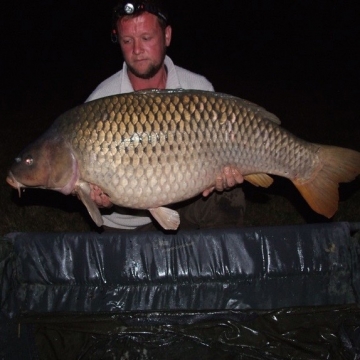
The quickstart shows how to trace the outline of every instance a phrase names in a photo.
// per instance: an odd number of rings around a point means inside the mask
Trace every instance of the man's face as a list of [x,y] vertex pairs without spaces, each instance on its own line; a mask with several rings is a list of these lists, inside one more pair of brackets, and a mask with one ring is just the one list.
[[117,22],[117,28],[119,40],[125,62],[127,63],[129,71],[138,77],[148,79],[154,76],[162,66],[166,51],[166,47],[170,45],[171,37],[171,27],[167,26],[164,31],[161,27],[156,16],[150,13],[145,12],[140,15],[135,17],[124,17]]

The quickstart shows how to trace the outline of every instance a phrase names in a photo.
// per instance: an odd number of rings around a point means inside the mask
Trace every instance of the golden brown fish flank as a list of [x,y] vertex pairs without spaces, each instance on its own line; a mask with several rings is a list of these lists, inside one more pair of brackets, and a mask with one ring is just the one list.
[[[112,96],[87,103],[68,111],[55,122],[46,137],[61,137],[74,159],[73,168],[80,174],[73,191],[82,191],[78,185],[84,183],[94,183],[110,196],[112,202],[125,207],[148,209],[164,227],[169,227],[162,213],[164,205],[193,197],[214,183],[216,174],[226,165],[236,166],[249,182],[262,186],[269,186],[273,180],[266,174],[280,175],[292,180],[313,209],[330,218],[337,209],[338,196],[337,192],[338,182],[351,181],[360,171],[360,154],[351,150],[318,145],[301,140],[280,127],[278,118],[257,105],[235,97],[218,93],[190,90],[166,90],[162,91],[146,91]],[[16,163],[11,173],[13,179],[26,186]]]
[[[74,123],[72,112],[68,121],[62,121],[62,133],[74,135],[69,140],[81,161],[84,180],[89,181],[95,171],[98,175],[96,183],[104,183],[100,179],[110,173],[113,187],[103,189],[116,201],[122,201],[123,206],[149,208],[151,204],[176,202],[200,193],[206,187],[213,183],[213,173],[219,171],[224,164],[237,164],[244,174],[258,170],[259,165],[269,172],[282,174],[287,154],[282,149],[290,146],[290,153],[299,151],[293,148],[297,145],[290,136],[271,122],[265,120],[267,113],[262,109],[247,102],[241,103],[235,98],[203,93],[167,93],[147,92],[107,98],[99,105],[97,101],[86,104],[79,109],[80,122],[85,126],[76,131],[79,126]],[[137,189],[150,196],[137,199],[133,196]],[[309,156],[306,151],[303,173],[308,168]],[[98,114],[90,120],[86,117],[88,113]],[[134,170],[140,166],[140,173],[134,177]],[[300,150],[308,150],[302,142]]]

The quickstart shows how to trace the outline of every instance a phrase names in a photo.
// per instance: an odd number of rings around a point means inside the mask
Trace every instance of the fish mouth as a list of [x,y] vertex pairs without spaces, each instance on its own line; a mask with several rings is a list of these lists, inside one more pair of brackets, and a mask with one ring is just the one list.
[[6,179],[7,183],[12,187],[18,190],[19,197],[21,197],[21,189],[25,187],[22,183],[18,182],[10,170]]

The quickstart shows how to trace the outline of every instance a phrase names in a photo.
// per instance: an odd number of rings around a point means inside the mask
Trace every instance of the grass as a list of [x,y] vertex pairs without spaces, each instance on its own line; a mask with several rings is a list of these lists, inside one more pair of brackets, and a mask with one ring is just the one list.
[[[39,101],[30,101],[20,108],[8,106],[3,113],[8,125],[3,129],[3,139],[1,143],[0,168],[3,180],[0,184],[0,206],[1,218],[0,231],[1,235],[13,232],[62,232],[99,231],[90,219],[84,207],[76,197],[63,195],[52,191],[27,189],[20,198],[15,190],[11,189],[5,181],[6,173],[13,159],[22,148],[41,134],[59,114],[73,106],[70,102],[52,99],[50,107],[38,107]],[[263,105],[281,118],[283,126],[299,136],[310,141],[348,147],[359,151],[358,135],[360,131],[355,112],[356,107],[347,107],[346,111],[331,101],[314,101],[312,93],[281,93],[262,94],[259,89],[257,98],[251,100]],[[246,226],[279,225],[300,224],[330,221],[310,210],[290,181],[276,176],[274,184],[268,189],[258,189],[249,184],[243,185],[247,201],[247,207],[244,221]],[[360,222],[360,179],[352,183],[340,185],[340,197],[339,210],[331,221],[343,221]],[[286,96],[288,100],[285,104],[281,99]]]

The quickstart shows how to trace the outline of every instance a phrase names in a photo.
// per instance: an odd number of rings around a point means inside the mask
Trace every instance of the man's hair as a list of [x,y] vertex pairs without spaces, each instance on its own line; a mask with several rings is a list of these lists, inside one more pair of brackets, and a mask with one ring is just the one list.
[[126,16],[137,16],[144,12],[148,12],[156,15],[159,21],[162,28],[164,28],[169,24],[168,15],[163,3],[161,0],[120,0],[114,8],[112,16],[112,26],[115,30],[118,19],[122,18]]

